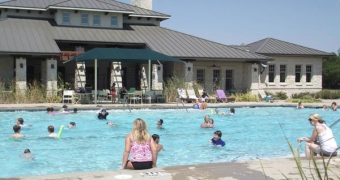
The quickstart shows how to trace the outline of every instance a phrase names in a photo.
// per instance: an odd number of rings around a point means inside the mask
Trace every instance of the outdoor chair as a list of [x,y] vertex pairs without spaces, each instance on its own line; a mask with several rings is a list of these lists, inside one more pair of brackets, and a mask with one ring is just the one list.
[[131,101],[134,101],[134,104],[139,101],[142,103],[142,98],[143,92],[141,91],[134,91],[134,95],[129,97],[130,103],[131,105]]
[[227,98],[227,96],[226,96],[224,91],[222,90],[216,90],[217,97],[216,98],[218,102],[228,102],[226,103],[231,102],[235,102],[235,98]]
[[157,103],[161,102],[165,102],[165,96],[164,96],[162,91],[154,91],[154,95],[155,93]]
[[74,98],[75,93],[74,90],[64,90],[63,93],[63,102],[64,104],[66,100],[68,103],[71,102],[71,104]]
[[198,97],[197,97],[195,92],[194,89],[189,89],[191,90],[187,90],[188,98],[189,99],[190,99],[195,102],[198,100]]
[[98,101],[100,102],[106,100],[108,100],[108,96],[107,92],[103,90],[99,90],[98,93]]
[[266,95],[265,91],[262,89],[260,91],[259,89],[259,94],[264,101],[269,102],[273,102],[274,100],[275,99],[271,96]]
[[156,98],[156,94],[155,96],[153,91],[146,91],[144,95],[144,101],[146,104],[147,100],[151,105],[152,102],[158,100]]

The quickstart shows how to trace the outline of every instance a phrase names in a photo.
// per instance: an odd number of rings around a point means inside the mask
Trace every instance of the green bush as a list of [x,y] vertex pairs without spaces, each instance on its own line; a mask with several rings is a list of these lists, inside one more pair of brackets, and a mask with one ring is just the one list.
[[288,98],[287,94],[285,92],[279,91],[281,92],[278,92],[274,94],[274,98],[277,99],[284,100]]
[[232,98],[236,98],[234,99],[239,102],[239,101],[248,102],[258,102],[259,100],[259,99],[258,95],[254,95],[249,93],[238,93],[234,94],[228,97]]

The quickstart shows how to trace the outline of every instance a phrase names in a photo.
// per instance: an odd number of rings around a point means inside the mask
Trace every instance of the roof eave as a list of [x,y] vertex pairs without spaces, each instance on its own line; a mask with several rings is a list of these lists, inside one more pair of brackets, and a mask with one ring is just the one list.
[[42,11],[46,11],[47,9],[38,8],[28,7],[23,7],[9,6],[1,6],[0,4],[0,8],[9,9],[13,9],[28,10],[33,10]]
[[255,52],[262,55],[271,56],[287,56],[302,57],[310,56],[319,57],[331,57],[336,56],[335,54],[331,54],[327,55],[327,54],[322,55],[316,54],[290,54],[274,53],[265,53]]
[[12,51],[8,52],[4,51],[5,52],[0,52],[0,55],[45,55],[52,56],[50,55],[55,56],[60,56],[61,52],[56,53],[58,52],[16,52]]
[[85,11],[100,12],[108,12],[119,13],[128,14],[132,14],[135,12],[131,11],[123,11],[113,10],[97,9],[80,8],[68,7],[63,7],[53,6],[49,6],[48,9],[56,9],[71,10],[81,10]]
[[154,18],[168,19],[171,17],[169,16],[159,16],[145,15],[131,14],[128,16],[133,17],[139,17]]
[[274,59],[270,58],[259,59],[249,58],[229,58],[217,57],[219,58],[215,57],[189,57],[177,56],[173,56],[179,59],[197,60],[222,60],[220,61],[227,60],[244,60],[245,62],[250,61],[260,61],[258,62],[265,61],[274,61]]

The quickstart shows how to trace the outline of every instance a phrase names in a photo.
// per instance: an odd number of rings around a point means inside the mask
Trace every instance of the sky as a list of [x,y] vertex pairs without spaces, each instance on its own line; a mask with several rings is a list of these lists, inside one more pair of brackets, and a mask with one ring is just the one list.
[[[153,10],[159,12],[166,14],[171,15],[170,19],[161,22],[161,26],[212,41],[228,45],[238,45],[251,43],[268,37],[277,39],[328,52],[337,52],[340,47],[340,0],[153,0]],[[116,0],[118,1],[130,4],[131,0]]]

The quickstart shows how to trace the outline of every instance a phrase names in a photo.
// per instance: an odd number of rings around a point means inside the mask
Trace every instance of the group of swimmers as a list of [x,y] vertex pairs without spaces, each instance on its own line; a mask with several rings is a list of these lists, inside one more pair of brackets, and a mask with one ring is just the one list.
[[[324,104],[322,108],[324,110],[328,110],[328,109],[332,110],[333,111],[337,111],[337,103],[336,102],[332,102],[332,103],[330,107],[331,108],[329,108]],[[304,109],[304,107],[300,101],[296,107],[298,109]]]

